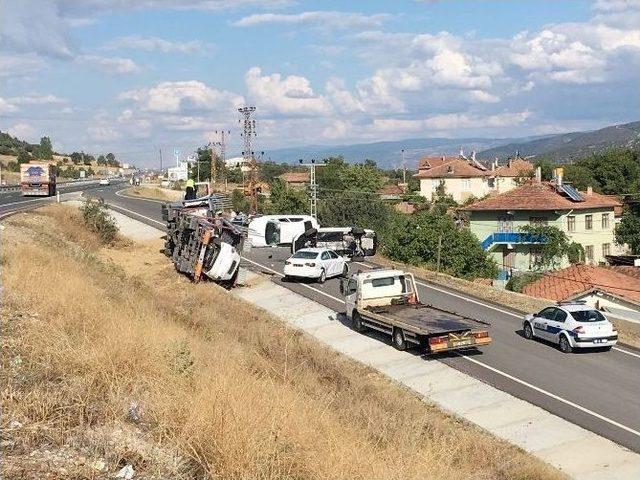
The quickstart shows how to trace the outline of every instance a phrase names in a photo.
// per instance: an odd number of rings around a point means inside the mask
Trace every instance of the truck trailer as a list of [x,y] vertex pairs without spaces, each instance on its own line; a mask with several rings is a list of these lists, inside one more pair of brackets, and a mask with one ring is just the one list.
[[393,346],[399,350],[405,350],[410,345],[418,347],[429,353],[438,353],[456,350],[476,348],[491,343],[491,338],[486,328],[488,324],[421,302],[419,298],[415,280],[412,274],[399,270],[388,270],[377,269],[365,272],[359,272],[341,281],[340,288],[345,298],[346,315],[351,320],[354,331],[362,332],[371,329],[391,336]]
[[29,162],[20,165],[20,181],[21,191],[23,196],[51,196],[56,194],[56,184],[55,165],[49,162]]

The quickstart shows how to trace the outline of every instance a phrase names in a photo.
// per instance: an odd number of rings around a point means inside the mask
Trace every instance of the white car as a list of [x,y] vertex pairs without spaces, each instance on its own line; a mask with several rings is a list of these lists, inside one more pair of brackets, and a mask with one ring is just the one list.
[[574,349],[591,348],[602,348],[609,349],[617,343],[618,334],[613,325],[601,312],[581,301],[573,302],[560,302],[555,306],[546,308],[535,314],[525,315],[523,325],[524,337],[528,339],[538,338],[552,342],[558,345],[560,350],[565,353],[571,353]]
[[319,283],[323,283],[328,278],[342,275],[346,276],[348,272],[347,260],[336,253],[332,250],[321,248],[305,248],[298,251],[285,261],[284,272],[285,278],[307,278],[316,279]]
[[104,179],[100,179],[99,184],[100,185],[110,185],[110,180],[107,178],[102,178]]

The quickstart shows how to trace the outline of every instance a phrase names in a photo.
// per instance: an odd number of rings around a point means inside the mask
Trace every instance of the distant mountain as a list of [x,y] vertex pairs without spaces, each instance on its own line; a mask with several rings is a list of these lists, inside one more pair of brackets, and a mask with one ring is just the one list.
[[532,156],[539,157],[544,157],[556,162],[562,163],[603,151],[614,147],[640,149],[640,121],[625,124],[606,127],[595,131],[577,132],[547,136],[527,141],[519,140],[481,151],[477,157],[481,159],[490,159],[496,156],[500,158],[513,155],[517,150],[522,157]]
[[346,145],[326,146],[313,145],[309,146],[285,148],[270,150],[267,155],[272,161],[291,163],[297,162],[301,157],[307,161],[313,158],[321,159],[333,156],[343,156],[347,162],[361,162],[367,159],[375,160],[380,168],[402,168],[402,149],[405,149],[405,161],[408,169],[415,169],[419,158],[429,155],[456,155],[462,146],[468,155],[473,150],[479,151],[493,148],[518,141],[531,140],[533,136],[526,139],[464,138],[434,138],[412,139]]

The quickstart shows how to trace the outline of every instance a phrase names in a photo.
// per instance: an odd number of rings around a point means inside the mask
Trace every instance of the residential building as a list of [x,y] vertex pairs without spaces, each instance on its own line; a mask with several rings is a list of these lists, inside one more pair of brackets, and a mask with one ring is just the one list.
[[581,264],[577,264],[560,270],[549,272],[539,279],[523,287],[523,293],[533,296],[557,301],[582,300],[593,307],[607,312],[617,318],[640,321],[640,277],[627,275],[610,267],[603,267]]
[[[581,192],[562,182],[561,176],[557,181],[551,182],[531,181],[504,193],[494,195],[461,208],[469,214],[469,227],[480,241],[484,249],[506,270],[527,271],[533,269],[540,251],[540,239],[522,232],[521,227],[528,225],[552,225],[566,233],[570,240],[581,244],[585,251],[585,261],[590,264],[605,263],[605,255],[618,253],[621,248],[614,243],[614,212],[622,204],[615,198],[595,193],[590,189],[586,192]],[[560,266],[569,265],[566,258]]]
[[308,171],[304,171],[302,172],[288,172],[278,176],[279,180],[280,179],[289,187],[300,190],[305,190],[310,180],[310,175]]
[[446,194],[451,195],[456,202],[463,203],[473,197],[480,198],[492,193],[502,193],[516,187],[520,178],[533,173],[533,165],[529,162],[519,158],[508,161],[506,165],[499,166],[497,161],[492,163],[490,169],[474,159],[475,155],[468,159],[462,155],[457,157],[431,157],[423,158],[419,163],[418,173],[414,176],[420,179],[420,194],[428,200],[432,200],[438,189],[442,184]]
[[232,169],[236,168],[240,168],[242,172],[249,172],[251,169],[249,164],[249,160],[243,157],[234,157],[232,158],[225,159],[225,164],[226,168]]

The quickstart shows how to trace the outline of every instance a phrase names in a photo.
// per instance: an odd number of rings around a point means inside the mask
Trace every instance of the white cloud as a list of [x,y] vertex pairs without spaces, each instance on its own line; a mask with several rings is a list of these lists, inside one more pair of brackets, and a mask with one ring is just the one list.
[[118,57],[107,57],[95,55],[82,55],[77,58],[78,62],[96,67],[108,74],[132,74],[141,72],[141,68],[131,59]]
[[424,120],[424,126],[431,129],[438,130],[480,129],[493,128],[491,129],[517,126],[523,123],[531,116],[531,112],[526,110],[519,112],[506,112],[497,114],[487,115],[460,113],[442,114],[431,116]]
[[151,36],[147,37],[136,35],[117,38],[107,43],[103,49],[108,50],[127,49],[149,51],[159,51],[165,53],[175,53],[192,54],[201,53],[206,50],[210,50],[214,47],[210,45],[205,46],[202,42],[195,40],[183,42],[167,40],[162,38]]
[[108,125],[103,124],[99,125],[89,126],[87,129],[87,133],[89,137],[92,141],[101,142],[111,142],[122,138],[122,134],[113,127]]
[[192,80],[193,81],[163,82],[150,88],[126,91],[120,94],[120,100],[132,100],[141,108],[146,111],[160,113],[183,113],[196,110],[209,111],[229,112],[233,111],[244,103],[243,97],[230,92],[216,89],[208,86],[203,82]]
[[51,94],[46,95],[30,95],[10,98],[9,101],[15,105],[35,105],[56,104],[60,104],[65,103],[65,100]]
[[340,30],[367,29],[381,26],[386,21],[393,17],[387,14],[382,14],[366,15],[361,13],[351,12],[327,11],[308,11],[297,14],[277,14],[271,13],[255,14],[244,17],[233,23],[234,26],[245,27],[274,24],[315,26],[327,30]]
[[0,56],[0,78],[19,77],[30,75],[40,70],[45,66],[45,62],[41,59],[32,54],[20,55],[10,55],[3,52]]
[[29,124],[24,122],[19,122],[8,128],[7,130],[9,134],[19,139],[24,140],[31,142],[35,142],[38,140],[37,136],[37,132],[36,128]]
[[306,116],[328,115],[331,111],[331,105],[325,97],[315,94],[308,79],[304,77],[292,75],[283,78],[279,73],[263,76],[260,67],[253,67],[245,74],[245,81],[250,100],[261,106],[261,111],[285,115]]
[[14,104],[9,101],[4,99],[5,98],[0,97],[0,115],[5,115],[17,112],[19,109]]

